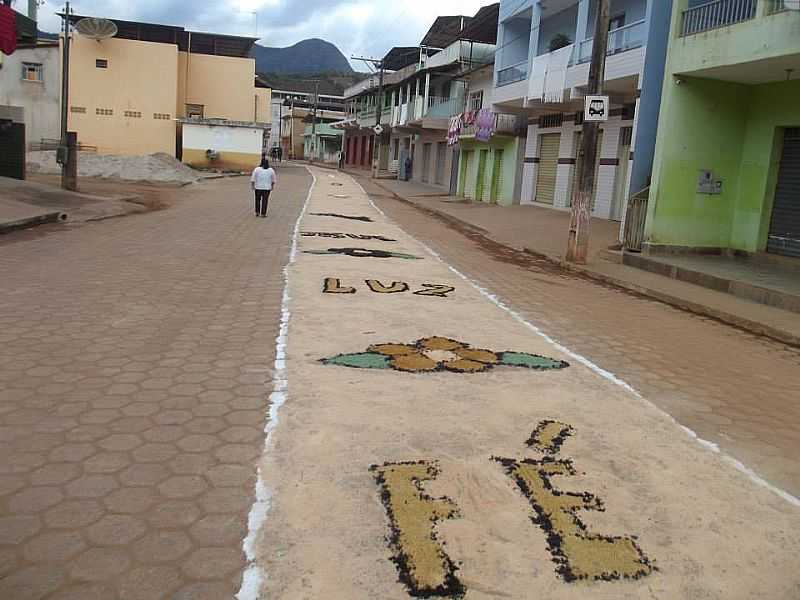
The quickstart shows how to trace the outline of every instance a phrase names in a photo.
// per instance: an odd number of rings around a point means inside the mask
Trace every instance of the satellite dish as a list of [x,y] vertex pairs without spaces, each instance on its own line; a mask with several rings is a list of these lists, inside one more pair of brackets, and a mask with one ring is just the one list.
[[114,37],[118,32],[118,27],[114,22],[107,19],[89,17],[80,19],[75,26],[78,33],[88,38],[99,41],[103,39]]

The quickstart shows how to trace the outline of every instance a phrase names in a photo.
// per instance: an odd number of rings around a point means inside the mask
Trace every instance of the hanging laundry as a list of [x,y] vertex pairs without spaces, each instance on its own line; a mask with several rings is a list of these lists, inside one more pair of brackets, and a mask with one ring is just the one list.
[[10,55],[16,50],[17,38],[16,18],[13,10],[6,4],[0,2],[0,51],[6,55]]
[[481,142],[488,142],[494,134],[496,117],[495,113],[488,109],[481,109],[477,115],[475,127],[475,140]]
[[458,114],[450,119],[447,135],[447,142],[448,146],[456,145],[459,141],[461,132],[463,125],[463,114]]

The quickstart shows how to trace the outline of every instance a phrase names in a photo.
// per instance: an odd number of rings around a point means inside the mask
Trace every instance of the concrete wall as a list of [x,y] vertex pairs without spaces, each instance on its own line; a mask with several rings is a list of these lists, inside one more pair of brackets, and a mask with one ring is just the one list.
[[259,123],[271,123],[272,121],[271,89],[265,88],[252,88],[254,95],[254,118],[252,119]]
[[669,50],[669,62],[670,72],[690,74],[699,70],[731,65],[735,65],[800,53],[800,11],[785,11],[770,15],[763,14],[770,2],[758,2],[758,17],[746,22],[684,37],[679,37],[682,10],[687,7],[687,0],[675,0],[672,21],[672,38]]
[[[258,165],[261,157],[263,130],[255,128],[208,125],[183,123],[183,162],[194,167],[203,168],[215,168],[239,170],[249,170]],[[210,160],[205,153],[210,149],[215,150],[219,155],[217,159]]]
[[[646,236],[649,243],[683,246],[738,249],[752,252],[763,250],[766,244],[780,150],[781,128],[800,126],[800,112],[796,101],[800,96],[800,80],[753,86],[692,78],[665,93],[667,97],[660,122],[671,124],[660,128],[649,208]],[[697,177],[700,169],[710,169],[723,183],[721,195],[696,194]]]
[[[672,17],[672,32],[667,60],[645,236],[649,244],[714,248],[726,248],[755,252],[765,249],[780,154],[783,128],[800,126],[800,80],[753,85],[702,78],[712,68],[717,75],[757,79],[771,68],[773,73],[791,57],[800,58],[800,13],[790,12],[765,15],[765,3],[759,5],[757,17],[750,21],[686,37],[678,36],[682,12],[688,5],[688,0],[675,0]],[[695,192],[700,169],[712,170],[723,183],[721,195],[706,195]],[[680,74],[682,83],[677,85],[674,74]]]
[[458,190],[464,195],[476,201],[489,202],[489,195],[485,192],[482,198],[474,198],[478,175],[478,163],[481,150],[488,150],[484,175],[484,189],[490,188],[494,175],[494,166],[496,154],[499,150],[503,150],[503,163],[502,184],[498,187],[496,201],[497,205],[508,206],[519,203],[519,199],[515,192],[517,180],[519,151],[522,138],[514,137],[495,136],[487,143],[477,142],[473,139],[462,139],[460,143],[461,161],[459,172]]
[[185,103],[204,105],[204,118],[220,118],[243,121],[252,121],[254,114],[254,96],[255,60],[246,58],[194,54],[188,55],[182,51],[178,55],[178,80],[177,115],[185,116]]
[[[77,132],[80,143],[96,146],[100,153],[127,154],[140,154],[164,152],[174,155],[176,142],[174,117],[177,100],[177,78],[178,56],[177,46],[112,38],[98,42],[75,34],[71,48],[70,73],[70,106],[69,123],[70,129]],[[108,60],[108,68],[96,68],[96,59]],[[155,118],[157,114],[167,118]],[[112,114],[101,114],[109,110]]]
[[[0,105],[18,106],[24,108],[24,120],[26,127],[26,136],[29,147],[32,142],[37,142],[44,138],[57,140],[60,136],[60,73],[59,50],[57,46],[34,48],[18,48],[16,52],[10,56],[4,57],[2,68],[0,68]],[[25,62],[43,64],[43,82],[36,82],[22,80],[22,66]]]

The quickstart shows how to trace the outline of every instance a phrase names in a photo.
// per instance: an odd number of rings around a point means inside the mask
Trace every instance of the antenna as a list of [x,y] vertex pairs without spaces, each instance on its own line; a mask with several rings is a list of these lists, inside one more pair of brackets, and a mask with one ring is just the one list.
[[114,22],[107,19],[88,17],[78,21],[75,27],[78,32],[85,37],[99,41],[105,39],[113,37],[118,33],[118,27]]

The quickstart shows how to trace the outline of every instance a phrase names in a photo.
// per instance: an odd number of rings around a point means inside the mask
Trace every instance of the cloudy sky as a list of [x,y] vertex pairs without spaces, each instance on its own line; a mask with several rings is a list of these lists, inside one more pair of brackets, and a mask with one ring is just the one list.
[[[492,0],[184,0],[75,0],[72,5],[77,14],[177,25],[199,31],[233,34],[254,35],[258,14],[258,36],[262,45],[285,47],[306,38],[317,37],[333,42],[348,58],[352,55],[382,56],[391,46],[416,45],[437,16],[451,14],[474,15],[481,6],[492,4]],[[54,14],[65,6],[60,0],[46,0],[40,11],[40,27],[46,31],[57,31],[61,22]],[[23,14],[27,9],[27,0],[16,0],[14,7]],[[363,63],[353,63],[354,68],[364,70]]]

